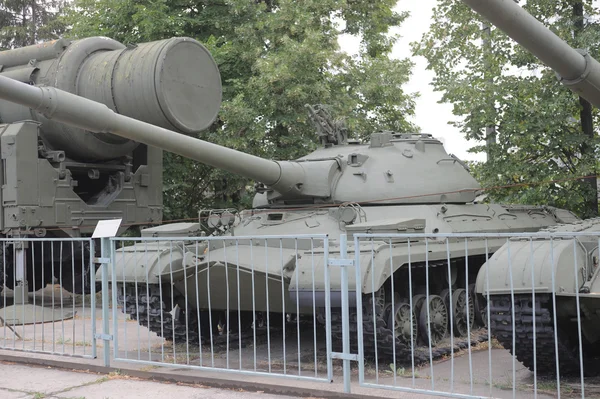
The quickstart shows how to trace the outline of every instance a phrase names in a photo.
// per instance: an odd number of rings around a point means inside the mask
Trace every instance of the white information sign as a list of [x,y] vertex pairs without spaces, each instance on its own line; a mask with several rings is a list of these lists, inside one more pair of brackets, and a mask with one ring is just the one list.
[[112,219],[110,220],[105,220],[99,221],[93,233],[92,238],[106,238],[115,237],[121,224],[122,219]]

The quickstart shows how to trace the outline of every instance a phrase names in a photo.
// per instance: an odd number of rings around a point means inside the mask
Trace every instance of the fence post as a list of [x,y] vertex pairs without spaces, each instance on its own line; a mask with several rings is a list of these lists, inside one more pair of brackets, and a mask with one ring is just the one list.
[[342,318],[342,339],[343,349],[342,353],[331,352],[331,358],[339,359],[343,359],[343,371],[344,393],[351,393],[351,384],[350,361],[357,361],[359,356],[350,353],[350,330],[349,307],[348,276],[348,267],[354,266],[354,260],[347,257],[347,235],[343,233],[340,237],[340,259],[333,259],[329,258],[328,266],[337,266],[341,268],[341,296]]
[[[349,319],[348,283],[348,273],[347,266],[342,266],[341,271],[341,294],[342,316],[342,328],[343,350],[343,355],[350,355]],[[346,357],[343,361],[343,371],[344,389],[346,393],[350,393],[351,389],[350,380],[351,380],[350,359]],[[340,237],[340,259],[347,259],[347,235],[343,233]]]
[[[103,220],[99,221],[91,238],[98,238],[101,242],[101,256],[95,262],[101,264],[102,304],[102,334],[95,334],[95,339],[103,339],[103,354],[105,367],[110,367],[110,342],[114,337],[110,335],[109,320],[109,282],[108,278],[109,266],[114,260],[112,248],[111,237],[115,237],[121,224],[122,219],[113,219],[109,220]],[[113,334],[117,334],[116,328]],[[112,306],[116,306],[115,302]]]
[[109,295],[108,272],[109,265],[111,264],[111,255],[112,251],[110,249],[111,243],[110,238],[105,237],[101,239],[101,258],[99,259],[101,264],[101,273],[102,279],[101,283],[102,287],[101,289],[102,295],[102,331],[101,338],[103,341],[103,349],[104,367],[110,367],[110,342],[112,339],[109,328]]

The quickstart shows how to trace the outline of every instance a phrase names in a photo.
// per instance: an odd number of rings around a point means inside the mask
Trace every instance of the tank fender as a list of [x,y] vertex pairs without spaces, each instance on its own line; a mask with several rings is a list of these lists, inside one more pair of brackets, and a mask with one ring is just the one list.
[[363,294],[374,292],[381,288],[387,279],[400,268],[419,263],[424,264],[428,263],[430,267],[435,263],[438,267],[442,263],[447,266],[448,258],[462,258],[469,256],[491,254],[499,248],[505,241],[501,239],[469,239],[465,245],[465,239],[448,240],[441,238],[437,240],[431,239],[425,244],[424,240],[411,242],[410,249],[407,242],[387,243],[376,249],[372,257],[370,247],[367,256],[369,262],[361,263],[362,289]]
[[238,269],[243,273],[254,274],[257,279],[259,275],[267,274],[273,277],[289,281],[290,276],[295,270],[296,253],[294,249],[274,247],[268,247],[253,245],[247,245],[239,240],[237,245],[212,244],[196,254],[192,246],[182,260],[182,267],[172,274],[168,268],[163,270],[163,280],[179,281],[184,275],[188,277],[199,272],[204,272],[207,268],[216,266],[221,267],[227,267],[232,273],[237,273]]
[[[411,241],[410,250],[407,242],[372,242],[360,242],[358,262],[362,294],[369,294],[378,290],[392,274],[402,267],[406,267],[410,264],[423,263],[427,261],[432,263],[447,262],[448,256],[454,258],[469,255],[479,255],[487,253],[491,253],[501,247],[505,240],[501,239],[496,240],[492,239],[484,240],[470,240],[466,251],[464,239],[456,240],[446,243],[446,239],[430,240],[426,247],[424,241]],[[324,306],[326,283],[324,277],[326,257],[322,250],[318,250],[299,259],[298,273],[292,273],[289,288],[290,298],[294,301],[299,300],[301,306],[313,306],[313,288],[314,286],[316,306]],[[341,266],[329,266],[329,284],[332,306],[339,302],[341,295]],[[356,264],[348,269],[348,290],[350,294],[350,302],[354,301],[356,289]],[[334,245],[330,245],[329,259],[339,258],[339,249]],[[356,253],[353,245],[349,243],[348,248],[348,258],[357,261]]]
[[[192,253],[186,249],[182,242],[168,242],[151,241],[147,242],[138,242],[137,244],[117,249],[114,252],[114,265],[109,266],[109,277],[111,280],[114,271],[116,283],[158,284],[160,275],[167,273],[175,273],[183,268],[183,261],[186,253]],[[97,280],[101,279],[101,269],[98,269],[96,276]]]
[[577,282],[581,288],[586,281],[587,271],[587,255],[585,249],[579,242],[572,239],[544,239],[540,240],[531,240],[509,241],[503,246],[481,267],[476,280],[476,289],[479,294],[489,295],[511,294],[511,274],[512,276],[512,287],[515,293],[531,293],[534,289],[536,293],[553,292],[552,282],[554,277],[554,289],[557,294],[572,294],[578,291],[576,284],[575,272],[577,268]]

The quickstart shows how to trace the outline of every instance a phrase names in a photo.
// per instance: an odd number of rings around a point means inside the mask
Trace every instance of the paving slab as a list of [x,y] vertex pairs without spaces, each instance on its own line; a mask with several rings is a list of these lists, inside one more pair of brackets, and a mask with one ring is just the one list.
[[55,395],[56,398],[80,398],[85,397],[85,399],[119,399],[123,398],[132,399],[167,398],[190,399],[202,399],[207,398],[224,399],[228,398],[261,399],[281,399],[284,397],[267,394],[215,389],[211,388],[186,386],[131,379],[113,379],[101,383],[80,387]]
[[[52,374],[39,374],[47,368],[36,368],[35,381],[43,379],[56,384],[48,387],[31,386],[28,392],[42,392],[55,399],[76,398],[72,391],[79,386],[104,377],[117,369],[132,378],[152,379],[175,384],[171,389],[185,388],[176,383],[201,384],[218,389],[225,389],[226,397],[233,397],[230,389],[259,390],[272,394],[298,396],[298,391],[308,395],[318,392],[329,398],[343,397],[341,361],[333,361],[333,383],[283,378],[277,374],[297,374],[300,365],[302,376],[327,377],[324,333],[317,328],[317,335],[313,336],[313,327],[301,325],[300,340],[294,327],[286,329],[285,340],[281,332],[270,332],[270,340],[260,336],[249,340],[240,349],[237,337],[227,344],[215,342],[213,356],[211,356],[212,343],[200,346],[194,344],[174,346],[120,312],[109,313],[109,325],[117,340],[110,343],[111,347],[117,344],[117,360],[111,357],[110,368],[103,368],[103,340],[97,340],[97,358],[91,358],[94,332],[99,332],[102,325],[100,309],[92,309],[88,300],[85,305],[77,303],[69,306],[77,315],[72,319],[51,323],[14,326],[17,336],[11,329],[0,327],[0,356],[3,360],[61,368],[91,370],[102,374],[93,374],[85,380],[74,380],[68,395],[59,381],[55,382]],[[470,358],[467,353],[456,354],[454,364],[450,359],[434,361],[433,369],[428,366],[415,368],[417,377],[413,383],[410,366],[397,367],[396,379],[389,362],[380,362],[377,370],[370,363],[365,371],[365,381],[390,386],[431,390],[505,398],[512,398],[513,359],[509,352],[492,345],[491,358],[487,347],[474,348]],[[410,399],[432,397],[428,395],[359,386],[357,364],[352,362],[352,392],[364,396]],[[519,363],[515,362],[516,396],[524,399],[533,398],[533,374]],[[217,397],[218,393],[204,390],[190,391],[186,388],[166,396],[199,397],[205,396],[186,396],[188,391],[194,395],[208,392],[207,397]],[[245,371],[269,371],[272,375],[248,375],[225,373],[239,368]],[[21,387],[22,380],[34,379],[25,377],[17,381],[9,379],[7,388]],[[189,366],[211,366],[214,361],[214,369],[200,369]],[[539,391],[536,399],[552,397]],[[140,391],[136,391],[119,397],[132,397]],[[4,387],[0,372],[0,389]],[[493,380],[490,384],[490,362]],[[247,391],[243,396],[251,396]]]
[[3,399],[28,399],[33,398],[33,395],[21,392],[3,389],[0,388],[0,397]]
[[68,388],[79,386],[97,381],[100,377],[97,375],[78,372],[69,372],[48,368],[34,368],[17,364],[7,365],[0,364],[0,388],[7,390],[21,391],[22,392],[50,394],[63,391]]

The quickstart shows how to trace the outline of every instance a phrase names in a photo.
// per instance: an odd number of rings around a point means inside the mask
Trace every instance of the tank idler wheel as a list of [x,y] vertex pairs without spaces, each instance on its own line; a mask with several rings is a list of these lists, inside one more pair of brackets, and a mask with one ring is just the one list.
[[411,311],[410,304],[406,302],[401,302],[397,301],[394,305],[392,314],[392,305],[388,303],[389,309],[388,328],[393,329],[395,338],[399,338],[401,342],[409,344],[411,341],[411,326],[412,328],[412,333],[413,345],[416,345],[418,334],[418,330],[417,326],[418,322],[414,312]]
[[[425,303],[420,311],[419,328],[421,332],[421,336],[425,343],[434,346],[444,338],[447,332],[448,320],[448,314],[446,306],[440,296],[434,295],[429,295],[429,304]],[[428,316],[430,321],[428,324]]]
[[[472,330],[474,321],[475,313],[471,294],[469,297],[468,308],[468,314],[467,311],[467,291],[461,288],[455,290],[452,296],[453,314],[454,332],[459,336],[467,337],[469,329]],[[469,318],[468,325],[467,324],[467,314]]]
[[469,285],[470,294],[473,298],[473,302],[475,321],[478,325],[487,328],[487,302],[484,296],[481,294],[476,293],[475,284]]

